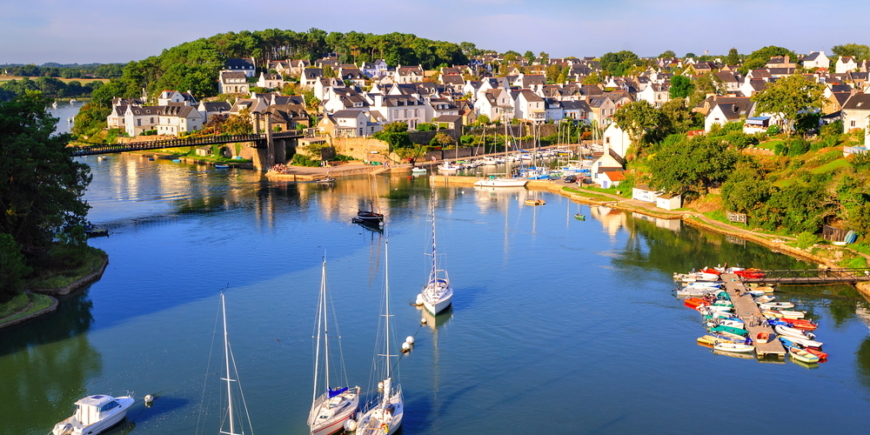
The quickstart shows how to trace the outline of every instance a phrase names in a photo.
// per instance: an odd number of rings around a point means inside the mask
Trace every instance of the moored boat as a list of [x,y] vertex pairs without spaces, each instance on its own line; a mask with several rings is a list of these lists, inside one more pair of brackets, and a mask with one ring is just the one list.
[[115,425],[125,418],[127,411],[134,402],[132,395],[117,397],[106,395],[93,395],[75,401],[76,410],[74,415],[56,424],[52,431],[52,435],[95,435],[103,432]]
[[821,359],[817,356],[803,349],[798,348],[794,347],[790,347],[788,350],[790,355],[795,359],[802,362],[807,363],[816,363]]
[[771,334],[767,332],[762,331],[757,334],[755,338],[756,343],[760,344],[764,344],[770,342],[771,338]]
[[789,337],[807,338],[812,340],[815,339],[815,335],[811,333],[797,329],[782,325],[775,325],[774,329],[778,334]]
[[764,303],[760,303],[759,306],[762,310],[777,310],[794,308],[794,304],[790,302],[766,302]]
[[719,342],[714,344],[714,349],[721,352],[751,353],[755,350],[755,346],[752,345],[736,343]]

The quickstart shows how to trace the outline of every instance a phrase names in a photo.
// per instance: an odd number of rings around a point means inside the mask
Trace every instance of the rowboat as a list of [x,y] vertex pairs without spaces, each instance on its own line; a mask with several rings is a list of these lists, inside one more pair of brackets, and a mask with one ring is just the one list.
[[802,362],[809,363],[815,363],[819,362],[820,358],[805,350],[794,347],[791,347],[788,349],[791,356],[795,359]]
[[794,304],[790,302],[770,302],[766,303],[759,303],[759,307],[764,310],[774,310],[794,308]]
[[536,206],[541,206],[546,204],[545,200],[541,199],[527,199],[523,202],[527,205]]
[[[777,298],[774,296],[768,295],[764,295],[762,291],[762,295],[756,298],[756,302],[760,304],[764,304],[772,302]],[[755,290],[750,292],[751,293],[755,292]]]
[[804,317],[805,313],[801,311],[775,310],[765,310],[761,313],[767,317],[771,317],[789,319],[799,319]]
[[691,297],[688,298],[684,300],[684,305],[685,305],[691,308],[696,308],[700,306],[710,305],[708,304],[710,303],[706,300],[701,298]]
[[710,305],[703,307],[709,310],[720,312],[729,312],[733,311],[733,307],[717,306]]
[[827,360],[828,354],[817,349],[813,348],[804,348],[803,350],[812,354],[818,357],[819,358],[819,362],[824,362]]
[[763,331],[757,334],[755,338],[756,343],[760,344],[764,344],[769,342],[771,338],[771,334]]
[[780,325],[774,326],[774,330],[781,335],[789,337],[807,338],[811,339],[815,339],[815,335],[811,333],[800,330],[786,326]]
[[709,329],[710,332],[726,332],[737,335],[744,336],[748,335],[748,331],[744,329],[730,326],[725,326],[719,325],[721,326],[716,326]]
[[755,350],[755,346],[751,345],[736,343],[731,343],[719,342],[714,344],[714,349],[718,351],[727,352],[746,353],[750,353]]
[[787,340],[806,348],[806,347],[821,348],[823,344],[822,342],[812,340],[804,337],[804,338],[792,336],[785,336],[787,337],[779,336],[780,340],[786,339]]
[[697,343],[712,346],[717,342],[722,343],[730,342],[733,343],[742,343],[746,340],[742,339],[739,339],[722,335],[708,335],[710,334],[697,338]]

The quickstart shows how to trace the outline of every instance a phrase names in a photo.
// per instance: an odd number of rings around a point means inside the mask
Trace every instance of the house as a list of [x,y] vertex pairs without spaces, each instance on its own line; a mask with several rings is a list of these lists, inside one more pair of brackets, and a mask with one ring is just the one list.
[[263,73],[261,72],[256,84],[258,87],[270,89],[282,89],[285,83],[282,76],[279,74]]
[[807,69],[818,68],[830,69],[830,59],[825,54],[823,50],[819,52],[812,52],[803,59],[803,67]]
[[589,122],[591,109],[586,101],[578,100],[576,101],[571,100],[567,101],[561,101],[564,117],[576,121]]
[[747,97],[728,97],[717,99],[715,103],[711,108],[705,119],[705,132],[710,132],[713,125],[725,125],[726,123],[739,121],[752,116],[754,111],[755,104]]
[[442,126],[448,129],[452,129],[457,137],[462,133],[463,125],[463,120],[462,116],[456,115],[441,115],[432,121],[437,125]]
[[631,140],[627,132],[623,130],[615,123],[611,123],[605,130],[603,135],[605,148],[608,148],[614,151],[619,157],[624,158],[631,144]]
[[830,94],[824,102],[824,105],[822,109],[822,113],[826,115],[830,115],[841,111],[843,106],[846,102],[852,95],[852,92],[831,92]]
[[329,88],[345,88],[346,86],[342,81],[336,78],[321,78],[316,81],[313,87],[313,93],[314,97],[322,101],[328,100]]
[[610,122],[612,116],[616,109],[616,105],[610,97],[605,95],[600,95],[598,96],[592,96],[587,99],[587,102],[591,110],[591,120],[602,126]]
[[746,134],[753,134],[761,132],[765,132],[771,124],[770,122],[772,118],[771,116],[754,116],[756,117],[747,118],[745,122],[744,121],[743,132]]
[[599,171],[598,183],[602,186],[601,187],[606,189],[611,187],[615,187],[620,186],[621,182],[625,180],[625,175],[624,171],[620,168],[600,168]]
[[657,108],[661,108],[662,105],[670,100],[669,85],[653,83],[648,85],[647,85],[645,89],[637,94],[637,99],[649,102],[652,105]]
[[254,77],[256,70],[256,64],[254,58],[243,58],[241,59],[228,59],[224,62],[223,70],[226,70],[236,72],[240,72],[244,73],[246,77]]
[[345,82],[350,82],[354,85],[362,87],[364,86],[367,79],[367,76],[359,69],[354,65],[342,65],[338,70],[338,78]]
[[389,95],[385,96],[379,95],[374,95],[374,102],[371,106],[371,110],[379,112],[384,119],[386,123],[399,122],[405,122],[410,130],[415,130],[418,124],[427,122],[432,118],[426,119],[427,113],[432,113],[432,109],[430,104],[424,100],[412,96],[398,95]]
[[516,87],[524,89],[530,89],[536,91],[543,87],[546,83],[546,78],[544,75],[536,74],[524,74],[520,73],[511,84]]
[[219,93],[224,94],[247,94],[250,90],[245,73],[241,71],[221,71],[219,74]]
[[[605,146],[605,151],[596,157],[591,168],[592,176],[592,181],[601,185],[604,187],[604,173],[616,171],[622,172],[624,167],[625,160],[613,150]],[[609,176],[607,176],[608,183],[613,181],[616,179]],[[597,153],[592,155],[595,157]]]
[[395,83],[400,83],[404,84],[422,82],[424,76],[424,72],[421,66],[408,66],[402,67],[400,64],[395,71]]
[[323,70],[320,68],[305,68],[302,72],[300,76],[300,85],[304,87],[309,89],[313,87],[318,80],[323,76]]
[[527,89],[516,91],[514,117],[531,121],[538,123],[543,123],[547,120],[545,103],[544,99],[539,96],[532,91]]
[[478,116],[485,115],[493,121],[497,120],[508,121],[514,118],[515,114],[514,105],[514,100],[510,92],[501,88],[487,90],[481,97],[476,100],[474,107]]
[[113,105],[112,110],[107,118],[107,129],[117,129],[126,130],[125,115],[128,105]]
[[359,65],[359,70],[365,75],[370,78],[379,78],[387,76],[389,73],[389,69],[387,64],[384,59],[379,59],[372,62],[366,62]]
[[783,68],[794,69],[797,67],[796,63],[792,62],[789,55],[785,55],[783,56],[775,56],[771,57],[765,66],[765,68]]
[[370,118],[367,113],[359,111],[339,111],[324,117],[320,122],[318,126],[322,131],[335,137],[365,137],[381,130],[380,125],[370,122]]
[[269,126],[277,131],[289,131],[296,130],[298,126],[309,127],[310,123],[309,117],[303,106],[294,104],[288,104],[284,105],[275,105],[265,108],[258,119],[260,125],[259,131],[265,131],[267,124],[267,117]]
[[230,114],[240,115],[245,109],[252,117],[254,113],[261,113],[268,107],[267,102],[260,98],[244,98],[240,99],[237,99],[230,109]]
[[156,126],[157,134],[164,135],[178,136],[182,133],[187,133],[202,129],[204,122],[204,116],[198,111],[196,107],[181,105],[177,105],[161,106],[158,115],[158,122]]
[[433,110],[432,117],[448,116],[452,116],[459,115],[459,109],[453,102],[448,99],[444,98],[430,98],[429,102]]
[[855,71],[858,67],[858,65],[854,58],[847,56],[843,56],[838,59],[835,68],[835,72],[839,74]]
[[289,60],[287,69],[283,71],[281,70],[276,70],[280,73],[294,77],[301,77],[305,69],[311,67],[310,61],[306,59],[300,60]]
[[858,93],[851,96],[842,106],[842,115],[844,130],[845,134],[857,129],[866,129],[868,125],[868,116],[870,116],[870,94]]
[[372,99],[359,93],[356,89],[348,87],[329,87],[325,89],[324,98],[321,104],[322,108],[328,113],[332,113],[344,110],[369,111],[371,105]]
[[198,110],[203,116],[205,124],[206,123],[210,122],[214,116],[226,117],[229,113],[232,106],[226,102],[203,102],[205,101],[199,103]]
[[681,195],[677,194],[661,194],[657,196],[656,201],[656,207],[668,210],[673,210],[678,209],[682,207],[682,202]]
[[137,136],[143,132],[148,130],[152,130],[158,123],[159,113],[162,107],[158,106],[126,106],[126,110],[124,115],[125,119],[124,122],[128,136],[133,137]]
[[189,106],[197,106],[197,102],[190,92],[182,93],[172,90],[163,90],[158,97],[158,106],[166,106],[172,103],[177,103]]
[[746,97],[750,97],[762,91],[767,87],[768,81],[763,79],[754,79],[747,77],[744,81],[739,90],[742,95]]
[[718,72],[714,74],[714,75],[721,80],[725,87],[725,91],[729,93],[733,93],[739,91],[741,86],[741,81],[739,76],[732,72]]

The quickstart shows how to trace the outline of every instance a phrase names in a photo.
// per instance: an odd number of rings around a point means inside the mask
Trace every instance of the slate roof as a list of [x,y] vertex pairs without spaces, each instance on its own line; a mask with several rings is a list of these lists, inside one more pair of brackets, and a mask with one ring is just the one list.
[[255,69],[254,59],[250,58],[244,58],[240,59],[228,59],[224,62],[224,66],[226,69],[239,70],[250,70]]
[[842,110],[855,110],[870,111],[870,94],[861,93],[852,95],[843,105]]

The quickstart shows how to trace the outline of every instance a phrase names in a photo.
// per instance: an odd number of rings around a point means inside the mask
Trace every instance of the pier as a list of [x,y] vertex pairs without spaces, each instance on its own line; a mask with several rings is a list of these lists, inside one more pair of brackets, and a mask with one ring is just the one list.
[[805,284],[810,285],[846,283],[853,283],[870,281],[870,269],[866,268],[820,268],[818,269],[788,269],[760,270],[759,272],[763,274],[763,278],[746,278],[742,279],[742,283],[775,284],[783,284],[798,285]]
[[759,332],[766,332],[775,337],[775,332],[766,320],[761,322],[761,326],[753,326],[752,319],[765,319],[761,312],[753,297],[748,293],[739,276],[732,273],[723,273],[721,276],[725,289],[733,302],[735,314],[744,322],[745,328],[749,333],[752,340],[756,347],[756,353],[757,357],[762,358],[771,355],[780,358],[784,358],[787,352],[779,340],[775,338],[770,342],[761,344],[756,342],[756,337]]

